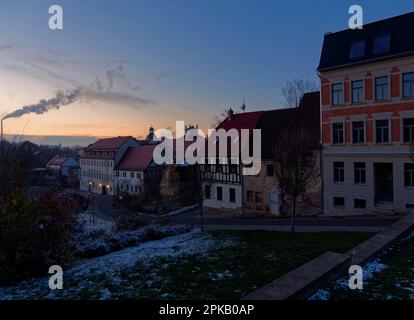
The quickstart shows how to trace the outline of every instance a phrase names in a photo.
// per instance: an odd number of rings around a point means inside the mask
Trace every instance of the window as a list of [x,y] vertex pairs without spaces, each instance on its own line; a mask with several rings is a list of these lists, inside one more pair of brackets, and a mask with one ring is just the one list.
[[122,173],[122,174],[125,179],[127,177],[127,173],[125,172]]
[[365,184],[366,182],[366,167],[365,163],[361,162],[355,162],[354,165],[354,178],[355,184]]
[[223,171],[223,166],[221,165],[217,165],[216,164],[215,169],[217,173],[222,173]]
[[389,120],[376,120],[376,143],[388,143],[389,141]]
[[351,44],[350,58],[353,59],[362,57],[365,55],[365,51],[366,41],[364,40],[362,41],[355,42]]
[[253,201],[253,192],[251,191],[247,191],[247,202],[248,202],[252,203]]
[[334,197],[333,199],[333,203],[335,207],[344,207],[345,205],[345,199],[342,197]]
[[344,181],[344,162],[334,162],[334,183],[343,183]]
[[332,143],[335,144],[343,144],[344,142],[344,127],[343,123],[333,123],[332,126]]
[[119,171],[116,171],[115,173],[116,177],[119,177],[120,175]]
[[404,98],[409,97],[414,97],[414,72],[412,73],[407,73],[403,74],[403,96]]
[[233,188],[229,188],[229,198],[231,203],[235,203],[236,201],[236,196],[235,189]]
[[274,169],[273,164],[268,164],[266,168],[268,178],[269,177],[273,177],[274,175]]
[[384,76],[386,77],[379,77],[375,78],[375,97],[377,101],[387,100],[389,96],[389,91],[388,76]]
[[211,197],[211,187],[210,185],[206,185],[205,188],[205,197],[206,199],[210,199]]
[[222,187],[217,187],[217,199],[218,201],[222,201]]
[[332,104],[335,105],[339,105],[343,104],[343,84],[341,83],[337,83],[339,84],[333,84],[332,87]]
[[263,201],[263,196],[262,192],[255,192],[255,202],[258,203],[262,203]]
[[352,81],[351,85],[352,89],[352,103],[363,103],[364,101],[364,84],[363,80],[359,80],[357,81]]
[[374,39],[373,54],[378,54],[385,53],[390,51],[391,43],[391,35],[388,34],[388,35],[379,36]]
[[409,143],[414,142],[414,118],[405,118],[407,119],[403,119],[403,142],[405,143]]
[[130,172],[130,177],[132,178],[136,177],[135,176],[134,172]]
[[359,121],[355,122],[352,122],[352,140],[353,144],[361,144],[365,143],[365,130],[364,121]]
[[366,200],[360,199],[354,199],[354,208],[357,209],[366,209]]
[[414,163],[406,163],[404,166],[405,183],[405,187],[414,188]]

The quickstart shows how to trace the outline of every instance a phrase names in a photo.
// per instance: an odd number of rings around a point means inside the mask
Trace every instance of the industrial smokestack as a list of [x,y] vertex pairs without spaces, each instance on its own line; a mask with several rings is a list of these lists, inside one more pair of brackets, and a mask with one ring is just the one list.
[[0,135],[0,143],[2,146],[3,142],[3,119],[4,121],[3,117],[1,120],[0,118],[0,125],[1,129],[0,130],[1,130]]

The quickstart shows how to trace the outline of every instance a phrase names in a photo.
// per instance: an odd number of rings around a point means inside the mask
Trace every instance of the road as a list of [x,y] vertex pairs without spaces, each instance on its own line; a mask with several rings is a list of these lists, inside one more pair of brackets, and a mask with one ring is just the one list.
[[[402,217],[400,216],[372,216],[368,217],[325,218],[311,217],[300,217],[296,219],[297,231],[309,232],[334,231],[378,232],[391,225]],[[290,230],[291,222],[289,218],[272,219],[258,218],[223,218],[210,216],[204,218],[204,225],[209,229],[226,229],[263,230],[286,231]],[[201,220],[198,211],[193,211],[181,215],[170,217],[172,222],[178,224],[191,224],[199,227]]]
[[[354,217],[332,218],[306,217],[298,217],[296,220],[296,227],[297,231],[308,232],[335,231],[377,232],[392,224],[401,218],[401,216],[371,216],[367,217]],[[214,229],[261,230],[284,231],[289,231],[291,223],[290,218],[279,218],[275,219],[257,218],[238,218],[214,217],[208,216],[203,219],[204,226],[208,229]],[[128,215],[127,213],[113,208],[112,202],[111,198],[94,194],[93,199],[97,216],[106,220],[113,220],[121,215]],[[178,215],[168,217],[173,224],[188,224],[196,226],[201,226],[201,221],[198,209]],[[149,222],[156,222],[161,218],[140,216]]]

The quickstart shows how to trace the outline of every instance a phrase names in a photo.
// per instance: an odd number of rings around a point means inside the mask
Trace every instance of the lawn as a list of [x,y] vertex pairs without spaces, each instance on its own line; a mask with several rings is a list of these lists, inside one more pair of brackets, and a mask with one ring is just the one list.
[[327,251],[345,252],[373,235],[368,233],[335,232],[327,233],[299,233],[293,234],[281,232],[259,231],[215,231],[205,234],[195,231],[187,234],[176,236],[130,248],[102,257],[92,259],[67,271],[64,276],[64,290],[49,292],[46,278],[40,279],[22,284],[16,287],[0,289],[0,299],[46,299],[50,298],[57,299],[239,299],[256,289]]
[[364,266],[364,286],[362,290],[350,290],[347,284],[349,278],[342,278],[320,291],[314,298],[318,299],[341,300],[414,300],[414,234],[411,235],[395,245],[380,257]]

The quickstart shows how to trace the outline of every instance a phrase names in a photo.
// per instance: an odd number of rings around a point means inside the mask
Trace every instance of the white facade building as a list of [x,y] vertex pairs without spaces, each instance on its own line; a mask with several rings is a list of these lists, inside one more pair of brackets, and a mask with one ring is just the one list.
[[126,137],[120,137],[101,139],[85,148],[81,154],[80,159],[80,190],[83,191],[106,195],[114,195],[115,191],[114,168],[121,160],[129,147],[137,146],[138,142],[132,137],[128,136]]

